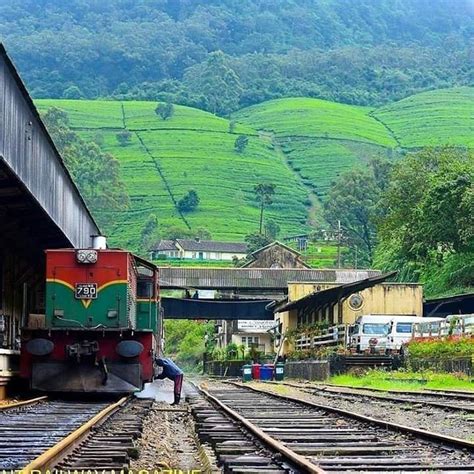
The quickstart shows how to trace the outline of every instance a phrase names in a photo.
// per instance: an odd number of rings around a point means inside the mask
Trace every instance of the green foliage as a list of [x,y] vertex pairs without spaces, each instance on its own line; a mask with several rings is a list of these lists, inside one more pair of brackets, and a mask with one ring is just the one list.
[[466,375],[460,374],[435,373],[430,371],[414,372],[406,370],[390,371],[386,371],[382,369],[373,369],[360,376],[345,374],[331,377],[330,382],[339,385],[353,387],[363,387],[382,390],[395,390],[414,391],[436,389],[447,389],[474,390],[473,384]]
[[430,276],[434,273],[438,281],[445,279],[451,281],[453,287],[472,286],[474,282],[471,271],[474,249],[474,224],[472,218],[474,214],[474,160],[472,152],[447,147],[440,149],[426,149],[410,155],[395,165],[388,188],[380,204],[385,213],[381,216],[379,228],[380,243],[377,262],[387,268],[403,267],[405,275],[422,281],[430,281]]
[[189,190],[187,194],[182,197],[178,202],[177,206],[179,211],[184,213],[185,212],[192,212],[196,210],[199,204],[200,200],[198,195],[195,190]]
[[11,0],[0,5],[1,35],[36,97],[62,97],[73,87],[78,87],[87,98],[107,97],[180,103],[226,114],[240,107],[284,96],[311,96],[361,105],[388,103],[419,91],[470,83],[470,23],[472,19],[469,1],[432,0],[426,8],[426,2],[409,0],[352,1],[348,0],[289,2],[256,2],[252,0],[226,0],[214,3],[207,0],[150,2],[146,0],[124,2],[80,0],[37,2]]
[[237,359],[239,353],[238,346],[234,343],[229,343],[225,348],[225,355],[227,360],[233,360]]
[[116,214],[127,209],[129,204],[129,199],[121,178],[119,162],[109,153],[103,152],[95,142],[85,140],[71,129],[68,114],[63,110],[54,107],[48,109],[42,114],[42,118],[57,147],[63,158],[67,167],[86,202],[92,211],[100,226],[106,232],[111,229],[116,219]]
[[205,350],[205,336],[213,333],[213,323],[206,323],[201,321],[183,320],[165,320],[165,354],[192,370],[197,368],[203,357]]
[[259,205],[260,209],[259,232],[262,235],[263,225],[263,217],[265,208],[273,203],[273,197],[275,193],[276,184],[272,183],[260,183],[254,186],[255,198]]
[[172,117],[174,112],[174,107],[172,103],[168,102],[164,103],[160,102],[155,109],[155,113],[160,116],[163,120],[166,120]]
[[116,134],[116,138],[120,146],[124,147],[129,145],[131,142],[132,134],[131,132],[127,130],[122,130],[124,131],[121,131]]
[[234,148],[238,153],[242,153],[244,151],[248,144],[249,138],[245,135],[239,135],[236,139],[234,143]]
[[[375,159],[370,162],[368,167],[362,168],[356,168],[341,175],[335,183],[328,194],[324,209],[326,221],[332,226],[333,230],[338,232],[338,221],[340,221],[343,241],[351,250],[358,252],[359,265],[371,267],[376,240],[376,221],[379,211],[379,203],[387,183],[391,163]],[[351,253],[347,256],[352,259]]]
[[474,357],[474,337],[465,336],[465,337],[434,338],[427,340],[419,340],[415,339],[410,341],[407,345],[410,360],[415,359],[448,359],[466,357]]
[[150,248],[150,246],[156,242],[159,238],[158,232],[159,228],[159,223],[158,219],[155,214],[150,214],[141,231],[141,249],[142,253],[146,253]]
[[276,240],[281,230],[279,225],[275,222],[271,220],[270,220],[265,223],[264,227],[265,235],[270,241],[272,241]]
[[202,94],[205,99],[205,104],[203,108],[216,114],[223,115],[238,108],[240,97],[242,90],[239,79],[236,73],[229,64],[228,59],[222,51],[216,51],[209,54],[205,62],[191,67],[187,69],[184,75],[184,83],[188,88],[192,94]]
[[69,99],[82,99],[84,96],[81,90],[76,86],[71,86],[67,88],[66,88],[64,92],[64,98]]
[[252,233],[254,234],[249,234],[245,236],[245,241],[248,245],[248,252],[251,253],[271,243],[272,240],[268,237],[259,233]]

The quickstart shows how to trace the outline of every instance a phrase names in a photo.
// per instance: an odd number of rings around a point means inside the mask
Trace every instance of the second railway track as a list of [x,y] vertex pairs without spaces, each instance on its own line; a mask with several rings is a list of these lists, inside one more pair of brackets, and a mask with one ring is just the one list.
[[423,405],[429,407],[434,407],[449,411],[474,412],[474,393],[455,393],[427,391],[417,392],[385,391],[387,392],[376,391],[365,388],[356,388],[330,385],[314,384],[306,384],[287,382],[279,382],[279,384],[295,388],[311,394],[315,394],[339,399],[344,398],[348,400],[355,399],[371,399],[382,402],[399,403],[409,403]]
[[[280,466],[264,472],[393,472],[474,472],[474,444],[430,433],[409,433],[388,424],[384,426],[366,417],[344,414],[339,411],[307,402],[294,400],[274,394],[270,394],[232,384],[214,384],[205,394],[216,408],[227,410],[226,414],[243,424],[247,423],[257,431],[274,441],[279,453],[270,458]],[[225,465],[224,472],[260,472],[256,469],[244,470],[235,469],[231,463],[256,453],[252,443],[233,454],[225,452],[225,444],[221,439],[217,443],[218,451],[225,454],[221,461]],[[210,424],[205,422],[207,416],[212,420],[211,411],[207,410],[201,421],[201,428],[206,428],[206,437],[213,433]],[[299,465],[293,461],[303,458],[308,464]],[[289,451],[296,456],[293,460],[287,455]],[[225,425],[228,433],[232,433],[232,427]],[[269,447],[261,437],[260,442]]]

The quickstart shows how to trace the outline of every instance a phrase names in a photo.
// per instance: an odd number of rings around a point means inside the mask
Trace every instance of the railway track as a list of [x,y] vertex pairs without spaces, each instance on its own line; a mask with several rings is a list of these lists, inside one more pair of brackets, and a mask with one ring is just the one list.
[[54,471],[61,472],[99,472],[103,474],[107,472],[127,472],[130,466],[130,461],[138,456],[138,452],[135,443],[141,434],[144,420],[153,403],[153,400],[131,398],[120,409],[95,425],[93,430],[80,442],[76,442],[73,447],[54,464]]
[[[236,468],[232,463],[244,463],[246,456],[250,461],[257,451],[254,444],[263,446],[262,457],[276,465],[266,472],[416,472],[424,471],[447,472],[474,472],[474,443],[424,431],[383,422],[350,412],[269,393],[235,384],[213,384],[208,391],[202,391],[211,407],[194,409],[199,436],[211,440],[224,467],[224,472],[259,472],[254,466],[242,464]],[[227,447],[239,446],[234,440],[246,440],[240,452],[225,451]],[[218,413],[213,412],[212,407],[218,408]]]
[[0,411],[0,470],[21,469],[82,425],[104,408],[107,404],[103,403],[67,402],[42,399],[24,402],[17,405],[9,405]]
[[452,393],[427,391],[425,392],[412,392],[390,391],[384,392],[367,389],[352,388],[340,386],[313,384],[303,384],[288,382],[278,382],[279,384],[298,389],[307,393],[321,395],[325,397],[350,400],[357,399],[372,399],[376,401],[405,404],[407,403],[416,404],[429,407],[434,407],[450,411],[459,411],[469,413],[474,413],[474,394],[466,393]]
[[137,455],[134,440],[140,436],[143,421],[153,401],[124,398],[115,403],[97,402],[57,401],[41,397],[36,399],[21,402],[3,407],[0,413],[0,471],[21,470],[26,473],[48,470],[52,472],[75,471],[126,472],[130,464],[130,460]]

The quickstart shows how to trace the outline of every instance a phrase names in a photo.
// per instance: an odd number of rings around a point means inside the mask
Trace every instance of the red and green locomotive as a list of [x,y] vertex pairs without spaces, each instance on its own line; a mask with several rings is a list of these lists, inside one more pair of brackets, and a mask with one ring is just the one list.
[[162,321],[160,317],[158,283],[158,269],[152,264],[126,251],[103,249],[62,249],[46,251],[46,290],[45,317],[34,330],[31,326],[22,330],[21,376],[28,379],[32,389],[50,392],[81,392],[128,393],[141,390],[144,383],[152,380],[154,375],[154,359],[161,351]]

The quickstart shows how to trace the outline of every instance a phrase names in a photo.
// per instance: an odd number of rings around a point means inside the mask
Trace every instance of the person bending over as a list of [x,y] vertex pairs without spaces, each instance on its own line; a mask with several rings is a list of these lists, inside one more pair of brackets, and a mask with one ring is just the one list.
[[173,361],[168,358],[157,358],[156,362],[159,367],[162,367],[162,372],[156,377],[159,379],[163,379],[168,378],[174,382],[174,401],[171,405],[178,405],[181,397],[181,393],[183,378],[183,372]]

